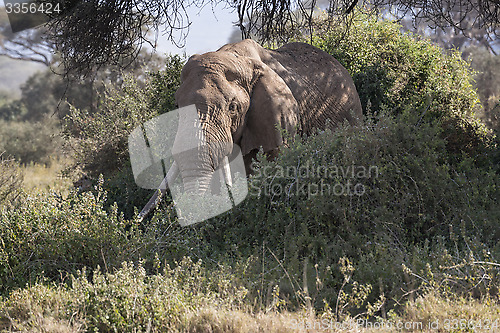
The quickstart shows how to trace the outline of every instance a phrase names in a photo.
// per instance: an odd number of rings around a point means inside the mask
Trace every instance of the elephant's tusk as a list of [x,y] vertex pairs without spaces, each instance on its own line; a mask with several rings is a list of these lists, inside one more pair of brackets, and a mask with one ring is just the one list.
[[232,185],[232,180],[230,167],[228,158],[226,155],[223,159],[222,163],[223,165],[222,170],[224,178],[226,184],[231,187]]
[[179,174],[179,169],[175,160],[167,173],[166,177],[161,182],[158,189],[147,203],[139,214],[138,217],[139,222],[143,220],[146,215],[150,212],[150,210],[157,206],[161,200],[161,198],[165,193],[168,187],[168,184],[173,182]]

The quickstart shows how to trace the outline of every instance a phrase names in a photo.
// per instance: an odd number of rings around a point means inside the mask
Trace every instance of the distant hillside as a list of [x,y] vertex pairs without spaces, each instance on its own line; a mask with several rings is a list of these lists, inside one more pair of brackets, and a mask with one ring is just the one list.
[[25,61],[13,60],[8,58],[4,56],[0,56],[0,91],[6,91],[14,94],[19,95],[20,91],[20,85],[25,82],[28,78],[37,71],[44,69],[44,66],[40,64]]

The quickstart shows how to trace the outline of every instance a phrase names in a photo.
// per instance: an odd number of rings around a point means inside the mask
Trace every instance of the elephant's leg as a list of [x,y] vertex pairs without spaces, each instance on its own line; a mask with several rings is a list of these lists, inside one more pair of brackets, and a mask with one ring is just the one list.
[[271,150],[267,152],[265,152],[266,158],[267,160],[272,161],[279,155],[279,146],[278,148]]
[[257,152],[258,154],[258,149],[254,149],[250,151],[250,152],[243,156],[243,162],[244,160],[246,174],[249,175],[253,174],[252,163],[252,162],[257,160],[256,158]]
[[[257,154],[259,150],[257,149],[253,149],[247,154],[243,156],[243,158],[247,175],[252,175],[254,170],[252,168],[252,162],[254,161],[258,161],[256,157]],[[264,156],[265,154],[267,160],[272,161],[279,155],[279,148],[275,148],[277,149],[274,149],[264,153]]]

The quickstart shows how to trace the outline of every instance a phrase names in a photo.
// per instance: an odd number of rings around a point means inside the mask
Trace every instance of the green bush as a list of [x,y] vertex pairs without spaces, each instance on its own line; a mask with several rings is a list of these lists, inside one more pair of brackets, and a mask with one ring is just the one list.
[[149,89],[151,90],[151,107],[156,110],[160,114],[170,111],[176,108],[175,93],[180,85],[180,74],[185,62],[185,59],[178,56],[170,56],[166,62],[166,68],[161,71],[150,73],[150,85]]
[[174,94],[180,84],[180,74],[184,61],[180,56],[175,55],[167,58],[164,71],[149,73],[149,79],[145,84],[141,84],[131,76],[125,76],[124,81],[121,88],[110,86],[101,97],[102,101],[98,111],[92,114],[87,110],[72,108],[64,124],[64,136],[66,144],[73,152],[76,163],[66,170],[67,175],[81,170],[95,183],[101,174],[107,179],[104,185],[109,194],[108,206],[116,201],[120,210],[128,219],[133,216],[134,207],[142,207],[152,192],[138,187],[134,180],[130,165],[128,147],[128,136],[136,127],[156,116],[176,108]]
[[[123,261],[136,262],[142,261],[150,274],[160,268],[179,260],[190,253],[190,237],[198,238],[175,223],[174,211],[171,203],[163,202],[161,213],[153,214],[147,222],[140,224],[134,219],[126,219],[116,203],[110,201],[100,178],[94,191],[79,193],[74,190],[65,196],[52,192],[31,193],[16,192],[17,200],[7,200],[0,205],[0,295],[30,283],[43,280],[60,281],[86,267],[89,274],[98,267],[111,271],[121,266]],[[1,195],[4,189],[0,188]]]
[[71,108],[70,113],[66,118],[64,129],[64,136],[69,146],[74,152],[77,166],[89,176],[96,179],[102,174],[107,179],[111,177],[118,171],[124,168],[128,160],[128,137],[132,130],[153,117],[171,110],[175,107],[174,95],[180,83],[180,74],[183,64],[182,58],[176,55],[166,59],[166,70],[150,74],[150,79],[143,88],[132,76],[126,75],[121,87],[108,86],[105,93],[101,95],[101,102],[97,112],[91,113],[87,110]]
[[136,252],[136,260],[140,259],[141,248],[148,239],[142,238],[136,226],[130,225],[115,208],[107,212],[102,208],[106,198],[103,192],[96,196],[91,193],[85,193],[79,196],[73,192],[66,198],[51,194],[25,195],[15,203],[5,203],[0,210],[0,277],[0,293],[37,280],[44,276],[50,279],[57,279],[84,267],[94,268],[98,266],[105,267],[114,267],[124,261],[133,258]]
[[356,15],[346,34],[344,25],[329,29],[323,28],[320,21],[312,44],[331,54],[343,64],[352,75],[365,111],[379,112],[383,107],[398,115],[404,110],[410,110],[421,116],[423,121],[441,122],[444,130],[442,134],[447,140],[448,148],[452,154],[460,155],[463,151],[470,156],[478,156],[482,153],[481,148],[488,143],[485,126],[476,118],[474,113],[479,104],[479,98],[474,86],[474,74],[469,63],[461,58],[460,52],[447,53],[438,46],[418,36],[400,33],[400,24],[393,22],[380,20],[362,15]]
[[476,72],[476,84],[483,108],[480,111],[480,115],[484,122],[492,129],[500,129],[500,55],[493,55],[488,50],[480,48],[473,48],[469,57],[472,61],[472,65]]
[[0,119],[37,122],[48,116],[61,119],[69,113],[70,105],[79,109],[86,109],[93,113],[98,106],[97,96],[105,90],[105,85],[122,86],[123,75],[133,75],[137,80],[139,85],[144,85],[144,81],[148,79],[147,71],[156,71],[160,69],[165,59],[160,56],[144,50],[134,55],[134,59],[124,60],[129,65],[124,68],[117,66],[104,64],[89,77],[84,78],[70,74],[66,76],[55,74],[66,72],[62,67],[53,67],[34,73],[20,86],[21,94],[18,98],[14,97],[8,97],[7,93],[0,91]]
[[47,323],[36,322],[42,318],[51,318],[54,323],[73,329],[85,327],[87,331],[110,332],[133,332],[142,331],[165,332],[178,332],[185,331],[188,317],[201,309],[209,307],[221,310],[229,310],[239,306],[246,293],[244,288],[234,286],[228,269],[223,267],[217,272],[206,272],[200,262],[193,263],[188,257],[171,267],[167,266],[160,274],[148,275],[140,263],[136,266],[125,262],[121,268],[107,273],[96,270],[89,280],[84,270],[69,282],[69,287],[62,285],[45,286],[40,284],[13,293],[10,297],[0,304],[0,329],[20,330],[47,326]]
[[[476,261],[497,261],[500,254],[499,229],[500,209],[496,203],[500,198],[500,179],[495,170],[488,167],[478,168],[471,158],[465,158],[455,166],[448,162],[448,153],[441,126],[419,121],[420,115],[404,111],[396,117],[383,113],[359,127],[342,127],[334,132],[325,131],[306,139],[297,138],[274,162],[262,161],[250,181],[250,197],[232,211],[194,228],[204,238],[195,251],[207,257],[230,261],[239,258],[253,262],[248,271],[248,281],[263,280],[264,286],[277,284],[289,300],[306,283],[317,308],[323,307],[322,300],[336,299],[343,280],[338,263],[339,258],[346,256],[356,264],[355,280],[373,286],[373,292],[367,300],[373,304],[383,292],[390,308],[394,305],[391,300],[402,297],[401,286],[413,283],[415,290],[421,283],[402,269],[402,263],[418,275],[430,264],[436,277],[446,275],[438,267],[454,266],[450,262],[458,263],[472,252]],[[493,266],[492,280],[476,285],[467,285],[482,295],[487,294],[486,282],[498,286],[498,269]],[[254,297],[263,297],[267,292],[259,286],[248,287]],[[454,290],[466,294],[468,289]],[[321,280],[321,289],[314,283]]]
[[21,163],[26,164],[31,162],[43,164],[50,164],[50,157],[60,153],[61,149],[61,140],[55,135],[59,130],[59,122],[48,118],[43,121],[33,123],[29,122],[5,121],[0,120],[0,151],[5,151],[5,153],[12,156]]
[[50,279],[54,279],[85,266],[92,267],[109,265],[113,267],[115,260],[126,260],[125,252],[138,244],[138,236],[134,237],[134,228],[127,232],[125,222],[116,210],[109,213],[103,210],[103,197],[96,197],[90,193],[77,196],[73,193],[67,199],[43,194],[35,195],[27,195],[17,204],[4,205],[0,213],[0,237],[2,241],[0,245],[0,280],[1,292],[23,285],[28,282],[34,282],[44,276]]
[[18,100],[4,100],[6,101],[2,101],[2,105],[0,105],[0,116],[1,120],[11,121],[16,120],[19,118],[20,113],[21,114],[26,114],[27,112],[26,106],[20,101]]

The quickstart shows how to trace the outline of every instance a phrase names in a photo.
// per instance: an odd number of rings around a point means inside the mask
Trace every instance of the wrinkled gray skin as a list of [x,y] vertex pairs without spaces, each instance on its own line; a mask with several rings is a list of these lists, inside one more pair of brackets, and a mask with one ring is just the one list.
[[275,157],[284,141],[276,125],[292,134],[309,135],[315,128],[324,129],[328,119],[332,128],[347,119],[352,125],[363,115],[360,101],[352,79],[345,68],[329,54],[305,43],[290,43],[276,50],[266,50],[252,40],[244,40],[237,43],[225,45],[216,51],[190,57],[181,73],[181,85],[176,94],[176,100],[179,107],[196,104],[204,137],[208,145],[183,153],[186,142],[197,142],[190,130],[194,125],[190,119],[181,119],[172,151],[186,191],[200,194],[208,190],[215,168],[219,167],[224,156],[230,155],[234,143],[240,146],[248,173],[252,159],[261,147],[270,159]]

